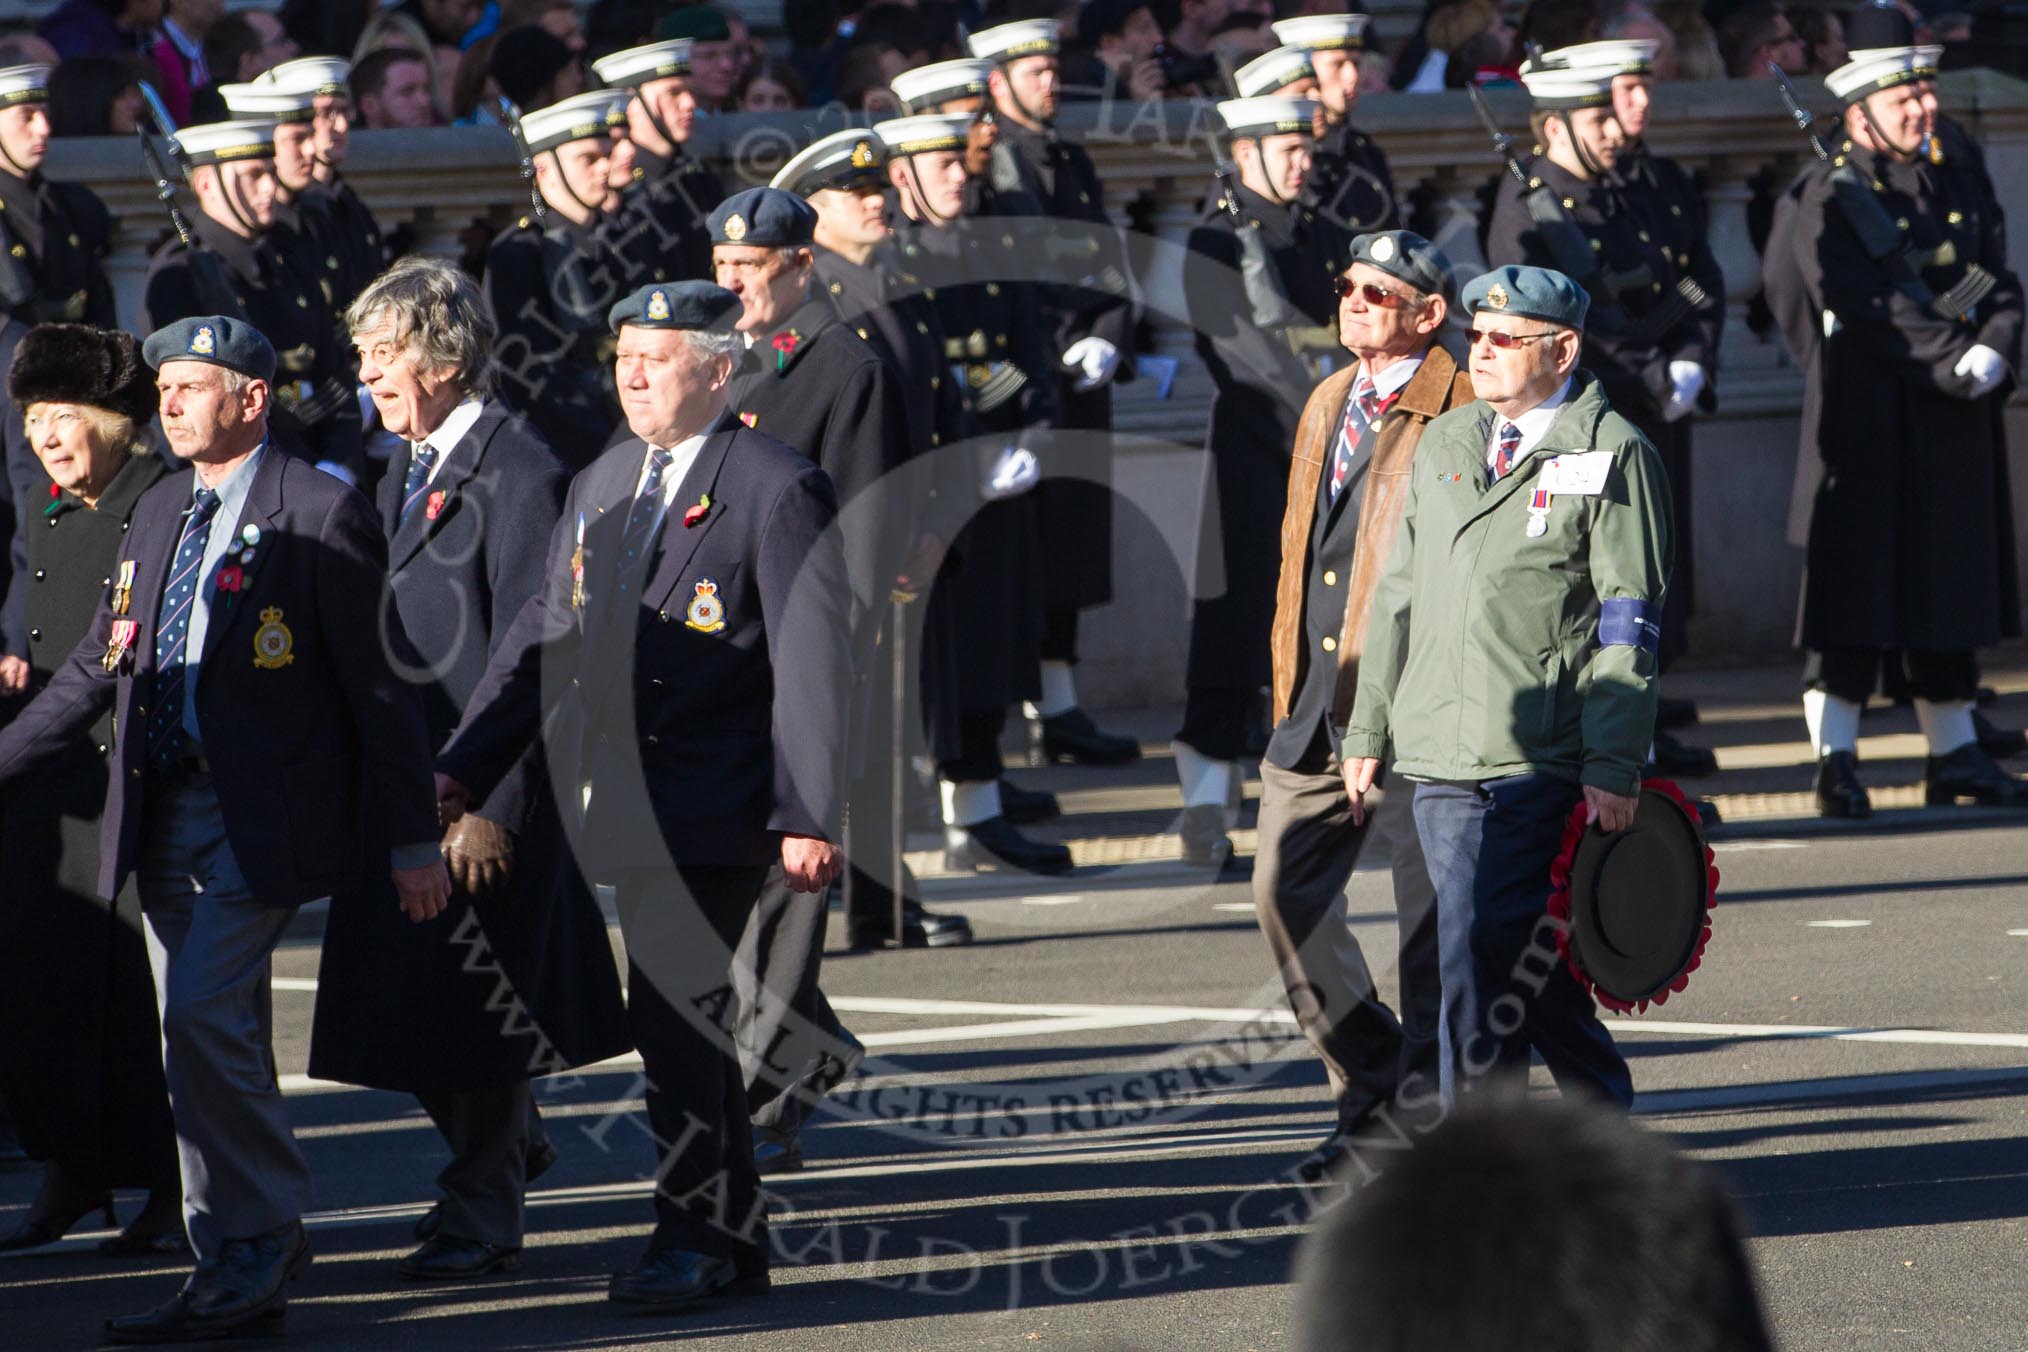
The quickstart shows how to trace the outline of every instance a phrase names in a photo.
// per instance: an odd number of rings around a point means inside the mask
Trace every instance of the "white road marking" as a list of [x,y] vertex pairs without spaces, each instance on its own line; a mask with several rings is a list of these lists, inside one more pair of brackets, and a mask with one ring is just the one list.
[[1836,929],[1862,928],[1870,926],[1873,922],[1865,919],[1830,919],[1805,922],[1806,927]]
[[1711,845],[1713,851],[1720,854],[1739,852],[1794,850],[1808,848],[1810,842],[1798,840],[1740,840],[1716,842]]
[[1253,913],[1257,910],[1253,903],[1233,902],[1222,902],[1211,905],[1213,910],[1222,912],[1241,913]]
[[2011,937],[2028,937],[2028,928],[2018,928],[2006,931],[2006,934]]
[[1082,903],[1086,898],[1080,894],[1055,896],[1034,896],[1021,898],[1024,905],[1041,906],[1058,906]]

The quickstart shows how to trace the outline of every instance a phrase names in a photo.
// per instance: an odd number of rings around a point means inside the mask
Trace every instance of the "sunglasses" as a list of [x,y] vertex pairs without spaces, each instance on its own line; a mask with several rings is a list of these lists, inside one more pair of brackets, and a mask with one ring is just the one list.
[[1334,283],[1336,295],[1341,299],[1348,298],[1357,291],[1368,305],[1385,309],[1397,309],[1409,306],[1412,302],[1405,296],[1372,283],[1356,283],[1346,276],[1338,276]]
[[1555,332],[1517,335],[1502,332],[1471,329],[1466,334],[1469,346],[1476,347],[1482,339],[1498,350],[1515,350],[1523,347],[1529,342],[1556,336]]

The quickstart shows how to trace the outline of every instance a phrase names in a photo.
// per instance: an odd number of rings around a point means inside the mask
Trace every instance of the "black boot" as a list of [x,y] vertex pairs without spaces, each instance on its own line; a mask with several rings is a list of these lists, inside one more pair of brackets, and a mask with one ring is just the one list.
[[1927,758],[1925,768],[1925,802],[1929,805],[1953,805],[1967,800],[1983,806],[2028,807],[2028,781],[2008,774],[1974,743],[1969,743],[1944,756]]
[[1215,872],[1223,869],[1233,855],[1233,846],[1226,830],[1226,808],[1218,805],[1198,805],[1185,808],[1180,827],[1183,861],[1190,866]]
[[1984,713],[1974,709],[1971,715],[1979,748],[1989,756],[1997,759],[2019,755],[2028,750],[2028,734],[2019,729],[2002,728],[1994,724]]
[[1003,815],[1010,821],[1019,824],[1031,824],[1053,819],[1061,815],[1061,808],[1057,796],[1050,792],[1025,789],[1003,777],[998,782]]
[[[904,903],[901,946],[905,948],[928,948],[969,945],[974,939],[971,924],[963,914],[930,912],[913,900]],[[848,946],[854,949],[877,949],[894,942],[892,913],[884,912],[876,916],[854,916],[848,922]]]
[[1688,700],[1663,697],[1657,700],[1656,728],[1666,730],[1674,730],[1696,725],[1699,721],[1699,712],[1695,702]]
[[1715,754],[1708,749],[1683,743],[1658,726],[1654,736],[1653,758],[1652,763],[1658,772],[1670,776],[1700,777],[1715,774],[1718,768]]
[[1072,866],[1071,854],[1066,846],[1033,840],[1021,833],[1002,815],[965,827],[945,826],[945,864],[950,871],[963,872],[989,868],[1007,868],[1041,874],[1059,874],[1069,871]]
[[1125,764],[1140,758],[1140,748],[1134,738],[1103,733],[1082,708],[1074,708],[1061,714],[1029,720],[1029,764],[1038,767],[1060,762],[1108,766]]
[[1826,817],[1861,819],[1871,817],[1870,796],[1856,774],[1856,755],[1853,751],[1835,750],[1821,756],[1815,780],[1815,795],[1819,814]]

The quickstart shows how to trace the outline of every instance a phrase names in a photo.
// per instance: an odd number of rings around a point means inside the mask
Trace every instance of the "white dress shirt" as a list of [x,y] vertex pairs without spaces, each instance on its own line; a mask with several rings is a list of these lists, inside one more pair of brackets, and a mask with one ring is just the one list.
[[[1376,374],[1362,361],[1360,369],[1366,380],[1371,383],[1376,399],[1384,399],[1404,387],[1416,374],[1424,360],[1424,355],[1420,354],[1397,359]],[[1355,376],[1355,389],[1359,380]]]
[[[667,448],[673,460],[661,478],[658,520],[669,512],[688,472],[700,452],[705,436],[701,433],[685,439],[673,447]],[[655,447],[651,444],[644,449],[633,498],[637,500],[645,489],[650,469],[650,458]]]
[[426,483],[433,484],[454,450],[465,438],[478,419],[483,409],[483,403],[476,395],[465,399],[449,412],[437,428],[420,442],[435,450],[436,457],[430,469]]
[[1485,462],[1490,472],[1497,460],[1500,429],[1510,422],[1519,428],[1521,436],[1519,445],[1512,458],[1516,466],[1545,438],[1562,406],[1567,402],[1572,388],[1573,380],[1567,377],[1554,395],[1512,420],[1495,415],[1485,451]]

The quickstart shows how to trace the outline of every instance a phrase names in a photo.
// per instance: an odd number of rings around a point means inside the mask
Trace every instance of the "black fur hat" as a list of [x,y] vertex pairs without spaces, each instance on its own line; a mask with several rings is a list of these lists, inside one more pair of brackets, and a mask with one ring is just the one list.
[[79,324],[44,324],[29,331],[18,345],[8,377],[8,395],[18,414],[35,402],[58,402],[90,405],[126,416],[144,427],[157,413],[158,397],[153,372],[143,363],[139,342],[129,333]]

